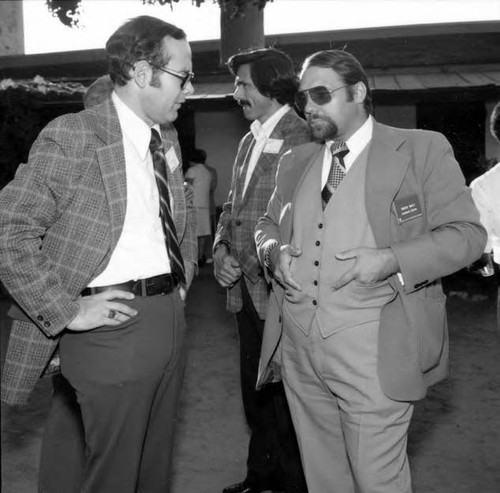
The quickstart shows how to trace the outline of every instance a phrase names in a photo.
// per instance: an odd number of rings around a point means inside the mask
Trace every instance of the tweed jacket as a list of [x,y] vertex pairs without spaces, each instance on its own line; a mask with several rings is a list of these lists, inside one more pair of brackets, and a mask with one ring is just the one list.
[[[262,268],[258,260],[254,240],[254,230],[257,220],[265,213],[268,202],[275,185],[275,177],[279,160],[282,155],[293,147],[310,141],[310,133],[306,122],[296,114],[295,110],[290,108],[278,122],[270,135],[270,139],[283,141],[279,152],[274,153],[263,151],[260,156],[251,177],[244,195],[242,195],[243,181],[240,176],[249,144],[252,139],[252,133],[248,132],[240,142],[237,155],[233,167],[231,186],[227,201],[223,206],[215,237],[214,247],[221,241],[225,241],[230,245],[231,253],[239,260],[243,274],[247,283],[248,289],[256,310],[261,318],[265,318],[269,294],[269,287],[264,277]],[[227,290],[227,310],[236,313],[242,309],[242,298],[240,280],[232,287]]]
[[[60,334],[78,313],[77,298],[90,281],[104,270],[121,234],[125,215],[127,191],[123,138],[116,110],[110,99],[102,104],[80,112],[61,116],[47,125],[33,144],[27,163],[20,165],[15,177],[0,193],[0,279],[22,311],[23,316],[13,322],[2,379],[2,400],[11,404],[22,404],[26,401],[57,346]],[[195,208],[186,209],[181,166],[172,171],[166,167],[174,205],[174,219],[185,262],[196,263]],[[161,130],[166,150],[173,146],[180,160],[180,151],[175,129],[171,126]]]
[[[446,376],[448,360],[448,339],[444,296],[439,279],[470,264],[481,255],[486,241],[485,231],[479,221],[479,216],[451,147],[442,135],[434,132],[396,129],[375,122],[369,150],[365,181],[365,198],[368,217],[378,248],[391,247],[397,259],[404,283],[400,282],[397,275],[390,276],[388,280],[395,293],[394,299],[385,305],[381,312],[378,347],[378,371],[383,391],[390,399],[406,401],[415,400],[424,397],[427,387]],[[264,265],[266,248],[273,242],[288,244],[292,241],[294,216],[300,218],[301,211],[294,208],[294,197],[307,171],[325,147],[315,142],[294,149],[283,157],[279,167],[276,187],[265,215],[257,224],[255,234],[259,259]],[[280,353],[278,349],[282,328],[281,308],[284,295],[282,287],[273,280],[269,307],[263,338],[257,387],[275,379]],[[421,215],[417,208],[410,219],[401,221],[401,204],[419,204]]]

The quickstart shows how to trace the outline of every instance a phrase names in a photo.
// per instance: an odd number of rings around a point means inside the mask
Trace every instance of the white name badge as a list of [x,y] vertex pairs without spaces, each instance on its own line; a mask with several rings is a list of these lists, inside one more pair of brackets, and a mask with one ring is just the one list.
[[263,152],[268,153],[274,154],[278,154],[283,144],[283,140],[277,139],[268,139]]
[[175,151],[174,147],[171,147],[166,154],[166,158],[170,171],[174,171],[180,164],[180,162],[175,152]]

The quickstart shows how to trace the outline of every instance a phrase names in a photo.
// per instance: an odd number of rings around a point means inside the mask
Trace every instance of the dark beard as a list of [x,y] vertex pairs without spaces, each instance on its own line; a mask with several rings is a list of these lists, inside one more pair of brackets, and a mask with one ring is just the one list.
[[[336,124],[330,119],[322,117],[320,118],[316,117],[314,118],[308,118],[308,123],[311,130],[313,136],[315,140],[322,141],[333,140],[337,137],[338,133],[338,128]],[[322,125],[315,125],[314,122],[318,123],[322,123]]]

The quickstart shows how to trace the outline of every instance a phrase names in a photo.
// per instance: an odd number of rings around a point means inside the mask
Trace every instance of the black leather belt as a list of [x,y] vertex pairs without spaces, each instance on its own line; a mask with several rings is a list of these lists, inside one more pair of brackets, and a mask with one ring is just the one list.
[[164,274],[152,277],[135,281],[133,280],[117,284],[105,286],[91,287],[85,288],[82,292],[82,296],[88,296],[115,289],[130,292],[138,296],[152,296],[162,294],[169,294],[178,286],[179,282],[176,276],[172,274]]

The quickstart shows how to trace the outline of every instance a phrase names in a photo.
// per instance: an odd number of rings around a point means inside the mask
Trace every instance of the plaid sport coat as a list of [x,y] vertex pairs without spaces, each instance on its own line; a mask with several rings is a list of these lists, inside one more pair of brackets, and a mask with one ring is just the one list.
[[[254,229],[258,219],[267,211],[267,205],[275,186],[275,176],[281,156],[293,147],[309,142],[311,138],[307,123],[297,115],[294,109],[290,108],[281,118],[270,135],[270,139],[283,141],[279,152],[274,153],[263,151],[258,160],[247,187],[246,192],[242,195],[244,177],[240,179],[241,171],[245,163],[245,157],[252,138],[252,133],[248,132],[241,140],[233,167],[231,186],[227,201],[223,206],[215,237],[214,246],[221,241],[226,241],[231,246],[231,253],[239,260],[246,283],[255,308],[261,319],[265,319],[269,294],[269,289],[261,266],[258,259],[254,239]],[[227,310],[236,313],[242,309],[241,279],[235,285],[227,290]]]
[[[78,312],[77,298],[90,281],[104,270],[121,234],[125,215],[127,191],[123,138],[117,113],[110,99],[102,104],[80,112],[61,116],[47,125],[33,144],[27,163],[20,165],[14,179],[0,193],[0,279],[21,309],[19,320],[13,321],[2,378],[2,401],[11,404],[25,403],[55,350],[61,333]],[[166,166],[174,204],[174,219],[185,262],[196,263],[197,255],[194,208],[187,209],[183,189],[183,178],[181,166],[172,171]],[[176,130],[171,126],[161,130],[166,151],[173,146],[181,163],[181,158]]]

